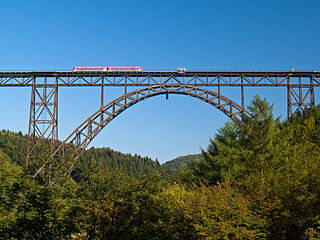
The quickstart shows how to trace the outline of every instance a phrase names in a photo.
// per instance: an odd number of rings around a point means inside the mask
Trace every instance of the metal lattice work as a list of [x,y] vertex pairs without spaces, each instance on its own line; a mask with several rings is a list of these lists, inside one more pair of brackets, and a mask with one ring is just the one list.
[[33,155],[37,146],[43,144],[42,146],[49,145],[50,149],[50,154],[54,152],[56,146],[55,145],[58,139],[58,85],[48,86],[44,84],[40,85],[33,84],[32,88],[30,110],[29,127],[28,136],[29,134],[27,150],[26,169],[31,162],[32,164]]
[[304,106],[310,105],[314,106],[315,102],[314,91],[315,87],[320,87],[320,71],[223,71],[187,71],[182,74],[175,71],[149,71],[147,72],[79,72],[0,72],[0,87],[34,87],[36,78],[39,83],[49,87],[56,86],[71,87],[80,86],[84,87],[103,86],[109,87],[118,86],[128,87],[129,86],[137,86],[144,87],[158,85],[182,86],[187,85],[211,87],[241,87],[241,105],[244,106],[244,87],[287,87],[287,116],[291,117],[298,109],[302,110]]
[[[149,97],[161,94],[184,94],[198,98],[214,106],[230,117],[240,121],[239,114],[250,114],[244,109],[245,89],[249,87],[277,87],[284,88],[287,93],[287,116],[290,117],[298,111],[302,111],[307,106],[315,106],[316,102],[315,94],[316,88],[320,88],[320,71],[181,71],[154,71],[132,72],[57,72],[0,72],[0,87],[31,87],[31,96],[28,145],[26,168],[31,163],[39,148],[45,148],[53,156],[64,150],[72,153],[75,158],[79,155],[98,133],[113,119],[125,109]],[[57,148],[58,130],[58,87],[101,87],[101,102],[99,111],[92,115],[80,126]],[[104,91],[105,87],[123,87],[125,94],[104,106]],[[222,96],[221,89],[231,87],[240,89],[240,105]],[[141,89],[127,94],[127,87],[140,87]]]
[[[302,77],[299,77],[299,86],[288,84],[287,89],[287,98],[288,96],[287,103],[288,103],[287,110],[288,111],[287,116],[290,117],[299,111],[302,112],[304,107],[307,106],[315,106],[314,89],[315,87],[314,82],[314,78],[309,78],[310,84],[309,86],[304,86]],[[289,78],[288,81],[290,83],[291,78]]]
[[126,109],[141,101],[154,96],[162,94],[181,94],[191,96],[206,102],[215,107],[231,118],[241,122],[240,114],[244,114],[250,117],[252,117],[250,113],[242,107],[229,99],[209,90],[193,86],[177,86],[179,87],[171,86],[159,85],[136,90],[124,95],[114,100],[103,107],[93,114],[70,134],[51,156],[55,155],[61,148],[67,149],[73,153],[73,158],[77,158],[100,131],[122,112]]
[[39,79],[46,78],[48,85],[58,84],[58,86],[100,86],[102,83],[102,78],[104,78],[103,86],[133,86],[168,85],[183,85],[214,86],[247,86],[260,87],[264,86],[275,87],[285,87],[289,84],[294,87],[302,86],[307,87],[311,85],[316,86],[320,86],[320,71],[297,71],[293,72],[289,71],[205,71],[188,71],[182,74],[175,71],[149,71],[145,72],[130,73],[126,72],[114,72],[110,73],[106,72],[21,72],[0,72],[0,87],[27,86],[32,86],[35,78]]

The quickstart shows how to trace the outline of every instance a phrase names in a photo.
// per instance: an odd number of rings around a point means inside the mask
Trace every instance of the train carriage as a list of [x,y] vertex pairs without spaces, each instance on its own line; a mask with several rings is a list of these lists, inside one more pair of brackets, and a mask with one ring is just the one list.
[[93,67],[88,66],[84,66],[82,67],[73,67],[73,71],[76,72],[142,72],[143,70],[144,69],[140,66],[97,66]]

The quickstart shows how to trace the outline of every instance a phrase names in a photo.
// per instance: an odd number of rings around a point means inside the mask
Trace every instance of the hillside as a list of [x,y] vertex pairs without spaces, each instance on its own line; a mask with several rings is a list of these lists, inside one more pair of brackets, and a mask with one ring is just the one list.
[[[76,170],[80,172],[96,164],[106,170],[113,170],[120,169],[127,173],[131,177],[138,178],[145,174],[150,174],[155,171],[159,172],[166,180],[173,172],[165,166],[160,165],[159,161],[154,161],[150,158],[146,157],[142,157],[139,155],[124,154],[109,148],[91,148],[84,151],[76,165]],[[23,167],[25,161],[25,157],[27,142],[27,136],[20,133],[22,132],[16,133],[6,130],[2,130],[0,133],[0,150],[10,158],[12,162]]]
[[168,161],[163,164],[162,165],[174,171],[177,171],[182,167],[186,165],[191,162],[199,162],[201,159],[201,154],[191,154],[193,155],[189,155],[181,156],[172,160]]
[[[22,160],[25,136],[7,131],[0,131],[0,239],[167,239],[269,239],[282,240],[320,239],[320,106],[308,109],[281,123],[272,113],[272,106],[265,100],[255,97],[249,109],[253,118],[243,118],[244,125],[229,121],[211,138],[207,149],[202,151],[201,160],[188,168],[181,169],[171,181],[164,181],[164,166],[146,157],[124,154],[105,148],[87,150],[78,163],[77,170],[81,170],[78,180],[58,171],[53,181],[44,175],[33,176],[26,170],[11,161],[12,158],[17,163]],[[191,155],[182,157],[170,162],[173,167],[195,157]],[[159,172],[151,173],[155,168]]]
[[120,152],[113,150],[109,148],[94,148],[94,147],[87,150],[82,154],[78,163],[77,167],[81,169],[85,169],[90,168],[92,164],[95,164],[106,170],[110,170],[121,169],[125,172],[131,177],[138,178],[145,174],[148,175],[155,171],[159,172],[164,179],[168,179],[171,174],[173,173],[168,167],[160,165],[160,164],[157,160],[155,161],[148,157],[143,157],[139,155],[124,154]]

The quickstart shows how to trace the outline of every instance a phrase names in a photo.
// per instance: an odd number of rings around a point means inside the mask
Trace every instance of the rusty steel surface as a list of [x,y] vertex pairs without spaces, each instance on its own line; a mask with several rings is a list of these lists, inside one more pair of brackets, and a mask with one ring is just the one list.
[[264,72],[260,71],[254,72],[250,71],[226,72],[203,71],[187,72],[180,74],[174,71],[152,72],[148,72],[137,72],[133,73],[123,72],[114,72],[110,73],[106,72],[22,72],[0,72],[0,87],[26,86],[31,86],[35,84],[43,85],[43,78],[47,79],[46,85],[70,86],[145,86],[165,84],[176,85],[194,84],[200,86],[274,86],[284,87],[289,84],[296,87],[320,86],[320,71],[295,71],[297,72],[276,71],[272,72],[268,71]]
[[[141,101],[151,97],[163,94],[181,94],[191,96],[199,99],[210,104],[218,109],[231,118],[241,122],[240,114],[244,114],[251,118],[252,116],[248,111],[233,101],[212,91],[193,86],[177,87],[170,87],[159,85],[156,86],[148,87],[136,90],[126,94],[110,102],[101,109],[98,110],[93,114],[74,130],[58,148],[53,155],[63,146],[70,142],[72,144],[68,147],[74,152],[83,151],[99,132],[117,116],[126,109]],[[100,118],[102,114],[104,117]]]
[[[36,148],[41,144],[47,144],[49,153],[53,156],[59,151],[68,151],[72,153],[73,159],[77,158],[93,139],[106,125],[123,111],[138,102],[160,94],[165,94],[167,99],[169,94],[183,94],[197,98],[212,105],[231,118],[241,122],[241,113],[250,117],[250,113],[245,108],[245,88],[250,87],[278,87],[287,88],[287,117],[291,117],[298,111],[303,111],[304,106],[315,106],[315,89],[320,86],[320,71],[314,71],[195,71],[187,71],[182,73],[175,71],[114,72],[76,72],[64,71],[34,72],[0,72],[0,87],[31,87],[31,94],[28,139],[26,167],[31,163]],[[58,147],[58,91],[59,87],[101,87],[100,108],[77,128]],[[106,104],[104,103],[105,87],[122,87],[124,95]],[[226,87],[234,87],[240,90],[240,98],[236,102],[223,96],[222,91]],[[128,87],[136,87],[134,91],[127,93]]]
[[[69,163],[72,167],[72,161],[75,161],[90,143],[100,132],[106,126],[123,111],[139,102],[151,97],[163,94],[167,95],[170,94],[178,94],[187,95],[201,100],[215,107],[231,118],[241,123],[241,115],[246,115],[248,118],[253,116],[244,108],[233,101],[212,91],[195,86],[181,86],[177,87],[173,86],[156,85],[136,90],[125,94],[110,102],[106,105],[99,109],[81,124],[65,139],[51,155],[51,158],[60,151],[64,152],[69,151],[71,154],[71,162]],[[46,166],[44,165],[34,174],[37,175]]]
[[49,143],[50,147],[50,153],[52,153],[55,149],[58,138],[58,85],[52,86],[45,86],[47,85],[37,86],[33,85],[32,87],[30,108],[29,123],[28,137],[27,148],[27,155],[25,165],[26,169],[29,165],[29,161],[33,157],[32,155],[38,145],[42,143]]

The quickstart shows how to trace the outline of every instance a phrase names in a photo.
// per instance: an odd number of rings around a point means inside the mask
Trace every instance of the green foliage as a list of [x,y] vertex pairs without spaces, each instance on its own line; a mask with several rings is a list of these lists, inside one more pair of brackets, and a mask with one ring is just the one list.
[[12,209],[14,208],[16,199],[15,190],[15,186],[18,182],[18,178],[22,171],[22,169],[14,164],[12,164],[9,157],[0,150],[0,237],[6,233],[9,225],[12,220],[13,216],[14,218]]
[[27,150],[27,136],[23,136],[21,132],[17,134],[11,132],[7,130],[3,130],[1,131],[0,132],[0,150],[1,150],[9,156],[12,161],[21,166],[23,166],[25,162],[25,157]]
[[[111,148],[96,148],[92,147],[91,149],[85,150],[76,163],[73,176],[91,166],[92,162],[107,170],[112,170],[121,169],[130,176],[136,178],[140,178],[144,175],[148,175],[157,170],[167,181],[173,175],[173,171],[167,167],[159,164],[158,160],[154,161],[150,158],[146,157],[142,157],[139,155],[124,154],[110,149]],[[27,136],[25,136],[20,132],[16,134],[6,130],[2,130],[0,133],[0,150],[10,157],[11,161],[21,166],[25,165],[26,154],[27,150]],[[30,171],[35,171],[44,164],[48,160],[48,154],[47,145],[39,144],[35,151],[35,155],[38,155],[37,161],[32,161],[35,163]],[[59,168],[67,168],[67,162],[63,159],[59,159]],[[62,162],[66,164],[61,164]]]
[[315,226],[313,227],[308,228],[305,232],[305,239],[312,240],[319,240],[320,238],[320,222],[319,217],[317,217],[315,222]]
[[250,208],[251,203],[247,197],[240,191],[235,186],[231,186],[230,183],[225,183],[207,187],[202,185],[200,188],[195,191],[195,197],[194,197],[190,207],[190,215],[195,221],[195,227],[199,235],[208,239],[266,239],[266,235],[265,230],[266,222],[264,218],[254,213]]
[[54,198],[53,189],[38,184],[28,176],[24,176],[21,180],[21,184],[18,186],[19,188],[18,198],[16,203],[15,216],[15,222],[11,227],[11,237],[18,239],[61,239],[70,236],[72,228],[70,228],[70,221],[67,203],[66,199]]
[[162,165],[174,171],[178,171],[179,170],[183,167],[184,167],[193,162],[199,162],[201,158],[201,154],[195,154],[191,155],[181,156],[172,160],[166,162]]
[[278,119],[274,119],[271,106],[265,101],[256,96],[248,109],[254,118],[243,116],[244,125],[234,122],[228,122],[210,141],[207,151],[203,151],[203,160],[197,165],[192,167],[193,173],[199,178],[198,182],[206,182],[212,185],[218,182],[230,181],[239,185],[245,192],[247,197],[251,200],[250,208],[264,219],[268,219],[266,232],[274,239],[302,239],[306,230],[313,225],[314,219],[320,212],[320,136],[319,132],[320,126],[320,107],[307,109],[299,115],[281,124]]
[[[282,123],[272,115],[272,107],[265,101],[256,96],[248,108],[253,118],[242,117],[245,125],[234,122],[227,122],[210,141],[208,148],[202,151],[201,160],[191,162],[181,167],[171,181],[167,181],[172,172],[157,162],[145,157],[119,153],[106,148],[98,149],[90,149],[84,153],[71,177],[62,173],[68,168],[68,156],[57,160],[60,164],[56,165],[56,159],[48,162],[48,156],[43,148],[36,150],[40,153],[35,165],[35,169],[46,162],[51,165],[49,177],[44,179],[41,174],[35,178],[22,168],[24,154],[22,145],[26,143],[26,137],[21,134],[14,134],[7,131],[0,131],[0,239],[313,239],[320,239],[320,106],[308,109]],[[185,160],[173,162],[176,167]]]
[[148,175],[157,170],[165,179],[169,179],[173,172],[169,168],[160,165],[159,161],[154,161],[147,157],[142,157],[139,155],[124,154],[107,148],[93,148],[93,147],[83,152],[75,168],[81,171],[90,168],[93,163],[104,169],[109,170],[115,170],[120,169],[127,173],[130,176],[136,178],[140,178],[144,175]]

